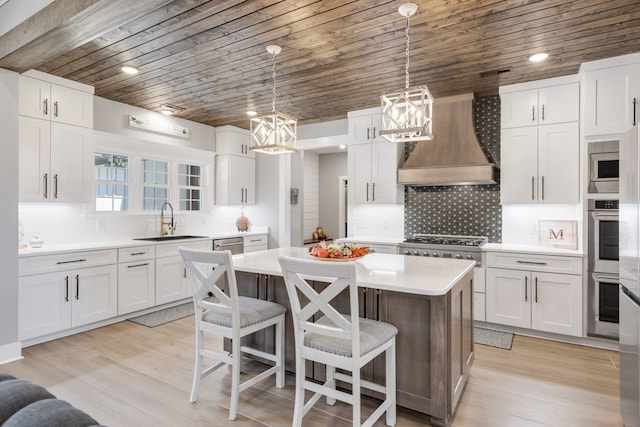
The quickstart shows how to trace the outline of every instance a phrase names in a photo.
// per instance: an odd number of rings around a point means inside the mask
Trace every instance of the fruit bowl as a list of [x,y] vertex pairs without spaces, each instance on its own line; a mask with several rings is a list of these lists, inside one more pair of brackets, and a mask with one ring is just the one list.
[[369,253],[369,246],[361,246],[340,244],[334,243],[328,244],[324,241],[319,244],[314,246],[309,249],[309,255],[318,260],[339,262],[352,261],[362,258]]

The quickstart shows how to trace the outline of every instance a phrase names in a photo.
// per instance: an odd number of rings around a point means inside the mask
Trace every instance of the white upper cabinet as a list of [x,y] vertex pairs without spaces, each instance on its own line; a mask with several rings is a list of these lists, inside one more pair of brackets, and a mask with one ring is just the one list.
[[21,75],[19,79],[19,115],[42,119],[89,128],[93,127],[93,97],[92,93],[34,78]]
[[501,109],[501,204],[574,204],[579,202],[579,159],[579,120],[580,116],[579,87],[577,75],[500,87]]
[[581,66],[584,89],[584,136],[606,135],[623,133],[630,129],[638,121],[640,114],[640,108],[638,104],[640,100],[640,54],[635,54],[586,63]]
[[216,205],[232,205],[255,204],[255,152],[250,150],[250,136],[249,131],[231,126],[223,126],[216,129],[216,175],[215,184],[216,190],[215,201]]
[[356,204],[401,204],[403,200],[403,187],[397,184],[397,170],[399,163],[403,160],[404,144],[389,143],[378,136],[380,119],[379,108],[348,112],[349,137],[348,158],[349,202]]
[[575,122],[533,127],[503,129],[501,133],[501,204],[525,204],[536,203],[559,204],[574,204],[579,202],[579,124]]
[[19,122],[19,201],[52,202],[87,202],[91,200],[92,188],[92,160],[93,154],[92,131],[86,128],[56,123],[50,123],[44,120],[20,116]]
[[350,143],[353,144],[359,144],[386,141],[378,135],[381,128],[380,108],[373,108],[371,109],[361,110],[348,113],[348,120]]
[[248,131],[231,126],[223,126],[216,128],[216,153],[220,155],[233,155],[251,158],[255,158],[256,153],[250,149],[250,136]]
[[573,83],[561,84],[535,89],[507,92],[501,92],[501,128],[509,128],[579,121],[579,87],[578,82]]

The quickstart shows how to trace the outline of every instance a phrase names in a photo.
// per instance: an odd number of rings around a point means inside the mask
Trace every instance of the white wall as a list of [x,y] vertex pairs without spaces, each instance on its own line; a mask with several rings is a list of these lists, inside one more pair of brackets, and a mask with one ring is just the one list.
[[18,81],[18,74],[0,68],[0,126],[2,130],[0,164],[0,181],[2,185],[2,208],[0,212],[0,271],[2,275],[2,280],[0,284],[0,364],[20,357],[20,347],[18,340],[18,262],[17,254],[18,242],[17,230],[18,220]]
[[352,237],[369,238],[367,237],[385,238],[403,240],[404,234],[404,205],[359,205],[354,207],[354,218],[353,223],[348,223],[348,236]]
[[[195,148],[204,150],[215,151],[215,128],[210,126],[171,116],[166,116],[162,114],[95,96],[94,101],[94,130],[129,136],[133,138],[158,143]],[[189,128],[191,137],[187,139],[139,129],[128,126],[128,118],[130,114],[145,120],[150,120]]]
[[319,156],[319,181],[321,184],[319,188],[319,220],[327,236],[333,238],[346,237],[344,236],[339,236],[339,209],[340,187],[340,176],[347,176],[347,153],[325,154]]
[[[581,205],[502,205],[502,243],[506,245],[515,245],[538,246],[539,242],[539,220],[574,220],[578,221],[578,230],[582,230],[583,214]],[[578,248],[582,248],[581,233],[577,233],[579,234]]]

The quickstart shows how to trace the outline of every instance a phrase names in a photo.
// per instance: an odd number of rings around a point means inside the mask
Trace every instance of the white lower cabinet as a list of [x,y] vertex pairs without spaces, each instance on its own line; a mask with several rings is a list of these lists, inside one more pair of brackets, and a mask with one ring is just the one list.
[[268,249],[268,235],[256,235],[243,237],[243,252],[246,253],[259,251]]
[[[26,340],[107,319],[117,315],[117,268],[115,264],[115,251],[105,251],[104,257],[91,253],[80,253],[32,257],[26,262],[20,261],[19,296],[19,340]],[[109,265],[89,266],[105,258],[113,261]]]
[[157,305],[171,302],[192,296],[188,291],[186,277],[186,269],[180,256],[161,258],[156,261],[156,278],[155,297]]
[[[577,268],[581,268],[581,258],[568,259],[561,257],[520,256],[513,254],[508,254],[497,259],[489,254],[486,272],[486,321],[489,322],[542,331],[575,336],[583,336],[582,317],[582,278],[580,274],[564,274],[547,271],[569,268],[573,272],[578,273]],[[513,262],[513,268],[494,268],[496,262]]]
[[118,250],[119,263],[118,266],[118,314],[121,315],[151,307],[155,305],[155,246],[144,246],[146,247],[122,248]]
[[192,296],[192,292],[186,277],[186,270],[182,259],[177,249],[181,246],[197,249],[206,250],[212,250],[212,240],[205,241],[176,243],[157,245],[156,250],[155,273],[156,278],[155,283],[155,304],[159,305],[187,298]]

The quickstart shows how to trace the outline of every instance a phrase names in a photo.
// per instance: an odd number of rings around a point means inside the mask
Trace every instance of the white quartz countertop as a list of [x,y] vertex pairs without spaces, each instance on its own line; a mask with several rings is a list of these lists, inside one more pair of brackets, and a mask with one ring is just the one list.
[[202,235],[202,238],[177,239],[173,240],[157,241],[127,239],[121,240],[60,244],[49,244],[45,243],[41,248],[27,248],[18,250],[19,257],[55,254],[83,251],[112,249],[128,247],[143,246],[163,244],[193,242],[205,240],[213,240],[225,238],[241,237],[268,234],[268,232],[260,231],[254,232],[234,232],[218,233],[210,235]]
[[[355,261],[359,286],[391,291],[434,296],[444,295],[461,279],[476,266],[475,261],[439,258],[416,257],[391,254],[372,253]],[[278,259],[282,255],[329,264],[333,261],[321,261],[309,256],[307,248],[289,247],[234,255],[233,260],[235,271],[282,276]]]
[[542,246],[533,246],[509,244],[492,243],[488,243],[482,246],[482,250],[486,252],[508,252],[530,254],[564,255],[569,256],[583,256],[583,252],[580,250],[546,247]]

